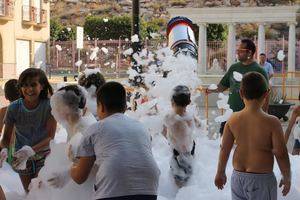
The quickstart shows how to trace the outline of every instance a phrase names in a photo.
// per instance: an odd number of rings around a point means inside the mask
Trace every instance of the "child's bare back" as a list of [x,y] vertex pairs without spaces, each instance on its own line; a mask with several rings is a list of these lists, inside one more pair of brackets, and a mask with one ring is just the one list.
[[235,139],[236,147],[234,154],[233,161],[233,165],[235,170],[244,172],[261,173],[271,173],[273,170],[274,159],[274,155],[278,156],[282,155],[286,153],[286,148],[284,148],[284,143],[283,132],[279,120],[275,117],[267,114],[263,112],[256,113],[250,112],[252,111],[243,110],[232,115],[231,119],[227,123],[227,131],[231,131]]

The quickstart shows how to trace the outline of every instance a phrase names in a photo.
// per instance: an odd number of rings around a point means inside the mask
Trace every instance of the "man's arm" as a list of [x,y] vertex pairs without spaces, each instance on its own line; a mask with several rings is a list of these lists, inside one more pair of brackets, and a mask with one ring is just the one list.
[[272,125],[273,129],[272,134],[272,143],[273,147],[272,151],[276,158],[279,167],[283,177],[282,178],[280,185],[283,185],[284,187],[282,192],[284,196],[288,193],[290,189],[291,179],[291,174],[290,163],[286,145],[285,144],[283,132],[281,125],[279,121],[279,120],[274,118],[274,121]]
[[269,74],[269,79],[271,79],[272,78],[274,74],[274,70],[272,65],[273,64],[269,63],[269,69],[270,67]]
[[285,134],[285,142],[287,143],[292,129],[295,123],[298,116],[300,116],[300,106],[297,107],[293,110],[292,115],[287,128]]
[[77,163],[74,163],[71,168],[70,171],[71,178],[78,184],[81,184],[85,182],[88,177],[91,170],[94,164],[95,160],[95,156],[90,156],[92,157],[80,157]]
[[207,88],[206,90],[206,93],[210,94],[211,93],[221,93],[228,89],[229,88],[222,85],[220,83],[217,85],[217,89],[212,89],[214,90],[210,89]]

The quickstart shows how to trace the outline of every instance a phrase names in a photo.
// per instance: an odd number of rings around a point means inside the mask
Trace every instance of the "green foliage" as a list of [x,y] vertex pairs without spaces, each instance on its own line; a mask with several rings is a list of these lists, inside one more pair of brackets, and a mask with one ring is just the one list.
[[91,38],[97,38],[100,40],[119,39],[120,37],[124,39],[125,38],[130,38],[131,34],[131,17],[127,16],[119,16],[113,17],[108,19],[108,22],[105,22],[104,17],[92,16],[88,16],[85,21],[84,27],[85,35],[87,35]]
[[[222,24],[209,24],[207,28],[207,40],[210,41],[223,41],[227,39],[228,32],[227,30],[227,26]],[[193,28],[195,35],[196,40],[198,40],[199,34],[199,28],[196,24],[194,28]]]
[[146,37],[151,38],[150,34],[153,33],[157,33],[162,31],[166,29],[167,23],[164,19],[160,18],[155,18],[150,21],[146,21],[142,20],[141,25],[141,33],[140,31],[141,38],[143,38],[145,39]]
[[66,27],[62,25],[57,21],[59,20],[54,19],[50,19],[50,37],[52,41],[63,41],[74,40],[76,36],[75,27]]
[[[131,37],[131,17],[127,15],[123,16],[119,16],[108,18],[108,22],[105,22],[104,17],[92,16],[87,17],[84,26],[85,35],[90,37],[91,39],[96,38],[100,40],[118,39],[121,38],[123,39]],[[159,32],[161,31],[161,29],[166,27],[166,21],[160,18],[156,18],[150,21],[141,20],[140,27],[140,34],[142,39],[145,39],[146,37],[150,38],[150,33]]]
[[208,41],[214,41],[219,40],[217,41],[222,41],[226,39],[228,34],[227,31],[227,27],[223,26],[225,25],[219,24],[209,24],[207,28],[207,37]]

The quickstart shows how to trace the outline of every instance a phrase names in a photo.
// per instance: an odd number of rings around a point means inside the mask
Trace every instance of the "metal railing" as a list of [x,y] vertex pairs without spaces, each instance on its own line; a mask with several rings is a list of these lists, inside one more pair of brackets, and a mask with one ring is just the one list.
[[22,20],[26,22],[36,22],[37,16],[37,9],[35,7],[31,6],[22,6]]
[[0,18],[1,16],[6,17],[13,18],[14,16],[14,9],[13,2],[10,0],[0,0]]
[[47,10],[41,9],[40,12],[40,24],[44,25],[47,24]]

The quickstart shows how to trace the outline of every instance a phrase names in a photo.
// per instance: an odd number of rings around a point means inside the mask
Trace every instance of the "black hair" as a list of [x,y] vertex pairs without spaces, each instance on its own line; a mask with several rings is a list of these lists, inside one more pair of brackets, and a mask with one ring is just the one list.
[[242,92],[244,97],[249,100],[260,99],[265,93],[268,89],[267,82],[264,76],[261,74],[257,72],[247,72],[243,77],[241,84],[241,90]]
[[250,50],[252,53],[252,57],[254,55],[256,51],[256,47],[253,41],[249,39],[244,39],[240,41],[242,42],[241,43],[246,45],[246,49]]
[[84,75],[86,74],[81,75],[78,81],[78,84],[87,89],[93,85],[96,87],[96,91],[106,82],[104,77],[101,73],[97,72],[95,75],[95,73],[91,74],[88,76]]
[[74,102],[74,99],[69,99],[73,101],[72,104],[78,104],[78,108],[82,109],[84,108],[86,104],[86,100],[85,96],[82,91],[81,91],[77,85],[68,85],[63,87],[58,90],[59,91],[65,90],[66,92],[71,91],[73,91],[75,95],[79,98],[79,101],[78,102]]
[[[18,85],[19,89],[29,82],[28,81],[36,77],[40,78],[39,79],[39,82],[42,86],[43,88],[39,96],[40,99],[46,99],[50,97],[48,96],[53,94],[53,90],[49,82],[45,73],[41,69],[35,68],[29,68],[25,70],[24,70],[19,77],[18,81]],[[24,98],[24,97],[21,91],[21,97]]]
[[18,99],[19,97],[20,99],[20,93],[18,87],[18,80],[16,79],[11,79],[9,80],[5,83],[4,88],[5,98],[11,102],[12,102]]
[[177,106],[180,106],[185,107],[191,103],[191,101],[190,99],[191,95],[188,87],[183,85],[178,85],[173,89],[172,100]]
[[101,86],[97,91],[97,104],[98,104],[102,103],[107,111],[110,112],[125,112],[127,104],[126,103],[126,91],[125,89],[120,83],[111,81],[113,82],[108,82]]
[[264,53],[260,53],[260,56],[266,56],[266,54]]

